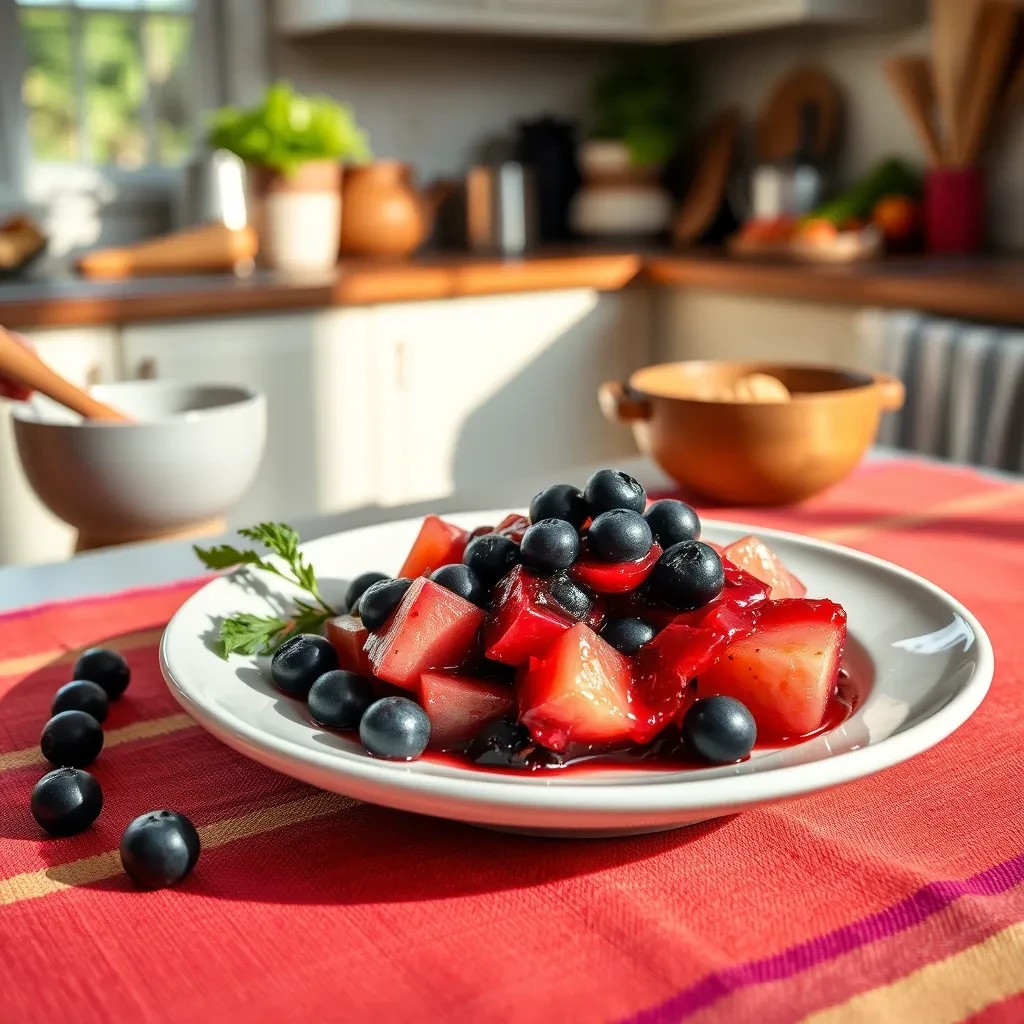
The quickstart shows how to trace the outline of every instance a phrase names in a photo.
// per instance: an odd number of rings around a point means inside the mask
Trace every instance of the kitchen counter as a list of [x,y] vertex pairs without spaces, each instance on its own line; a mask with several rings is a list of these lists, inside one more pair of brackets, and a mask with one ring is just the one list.
[[223,276],[144,277],[113,281],[73,279],[0,285],[0,323],[9,328],[99,325],[342,306],[349,306],[585,287],[604,291],[620,289],[638,277],[642,267],[642,257],[632,252],[598,252],[565,250],[517,259],[498,259],[461,254],[424,256],[408,261],[346,260],[330,273],[292,276],[260,271],[245,279]]
[[543,252],[516,260],[463,255],[428,255],[406,262],[344,261],[334,273],[294,278],[260,272],[246,279],[211,277],[142,278],[123,281],[66,280],[0,284],[0,323],[12,328],[114,324],[160,320],[578,288],[614,291],[638,281],[663,287],[692,288],[844,305],[907,308],[978,321],[1024,324],[1024,260],[1008,258],[944,259],[920,257],[895,258],[850,266],[804,265],[730,258],[715,251],[686,253],[614,252],[579,249]]
[[901,257],[848,265],[807,265],[731,258],[720,254],[703,253],[692,255],[674,254],[646,259],[643,273],[650,282],[663,286],[689,287],[820,303],[909,309],[976,321],[1024,324],[1024,259],[997,257],[965,258]]

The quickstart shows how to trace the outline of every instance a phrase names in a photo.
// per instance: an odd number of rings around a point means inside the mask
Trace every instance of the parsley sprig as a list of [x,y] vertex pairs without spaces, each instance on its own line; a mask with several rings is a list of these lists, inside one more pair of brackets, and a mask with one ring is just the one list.
[[250,613],[241,613],[222,621],[219,634],[225,657],[233,653],[253,655],[272,652],[292,633],[317,632],[326,620],[338,614],[323,598],[312,566],[299,549],[299,537],[296,531],[286,524],[268,522],[238,530],[240,535],[263,546],[277,561],[254,549],[239,549],[227,543],[209,548],[194,547],[195,552],[206,568],[213,570],[240,568],[255,569],[275,575],[307,592],[313,601],[297,598],[294,602],[295,612],[289,617],[278,615],[261,616]]

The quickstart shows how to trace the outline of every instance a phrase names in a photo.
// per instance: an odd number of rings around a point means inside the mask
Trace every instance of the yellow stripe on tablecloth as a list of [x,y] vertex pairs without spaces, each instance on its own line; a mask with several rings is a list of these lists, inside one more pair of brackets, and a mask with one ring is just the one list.
[[[320,792],[309,797],[256,811],[249,814],[212,823],[198,829],[202,848],[208,850],[284,827],[325,817],[356,805],[358,801],[326,793]],[[122,870],[119,854],[116,850],[32,872],[23,873],[0,881],[0,906],[41,898],[69,888],[87,885],[117,876]]]
[[[51,648],[29,654],[0,659],[0,678],[24,675],[45,667],[74,664],[83,648],[96,644],[84,644],[70,650],[66,648]],[[103,640],[102,645],[109,649],[123,651],[158,643],[164,630],[162,626],[133,632]]]
[[938,503],[914,513],[881,517],[868,520],[862,523],[807,532],[820,539],[841,543],[847,543],[881,531],[903,529],[908,529],[965,513],[984,511],[1010,506],[1018,502],[1024,502],[1024,487],[1015,485],[999,490],[989,490]]
[[875,1024],[879,1021],[904,1021],[916,1024],[955,1024],[993,1004],[1024,992],[1024,922],[1019,922],[946,959],[928,965],[892,983],[862,993],[845,1002],[805,1017],[800,1024]]
[[[167,735],[197,726],[196,721],[187,714],[179,713],[157,719],[143,720],[121,728],[107,731],[104,740],[104,750],[141,740]],[[39,747],[35,747],[0,754],[0,772],[46,764]]]

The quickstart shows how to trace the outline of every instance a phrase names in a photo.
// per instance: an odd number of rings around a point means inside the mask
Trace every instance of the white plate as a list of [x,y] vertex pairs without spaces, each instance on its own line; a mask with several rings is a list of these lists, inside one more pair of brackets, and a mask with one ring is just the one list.
[[[287,587],[270,577],[257,589],[230,575],[213,581],[184,603],[167,627],[161,643],[161,664],[172,693],[206,730],[246,756],[312,785],[380,805],[509,830],[580,836],[627,834],[671,828],[836,786],[895,765],[941,741],[963,723],[981,703],[993,676],[992,644],[974,616],[945,592],[910,572],[864,554],[782,532],[758,530],[815,595],[842,602],[849,614],[849,654],[855,670],[874,674],[866,700],[842,726],[802,744],[779,750],[758,750],[744,764],[687,771],[618,770],[591,774],[553,771],[498,775],[429,761],[394,763],[370,758],[357,742],[313,727],[302,704],[277,694],[267,679],[265,659],[234,657],[224,662],[212,645],[220,618],[244,610],[266,613],[266,600],[288,599]],[[305,547],[321,578],[348,578],[371,569],[394,571],[415,537],[421,519],[372,526],[316,540]],[[704,536],[724,544],[749,532],[749,527],[708,521]],[[466,527],[499,520],[502,512],[481,512],[450,517]]]

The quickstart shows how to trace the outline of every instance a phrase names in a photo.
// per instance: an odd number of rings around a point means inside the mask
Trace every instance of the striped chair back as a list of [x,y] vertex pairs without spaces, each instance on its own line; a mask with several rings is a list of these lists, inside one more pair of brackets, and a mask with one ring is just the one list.
[[1024,472],[1024,331],[934,318],[911,312],[887,312],[871,310],[861,317],[860,332],[866,358],[875,368],[899,377],[906,386],[906,404],[901,411],[886,418],[880,431],[879,443],[961,462],[1012,472]]

